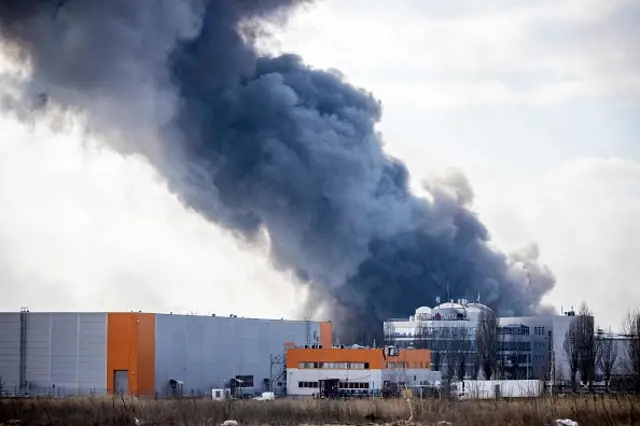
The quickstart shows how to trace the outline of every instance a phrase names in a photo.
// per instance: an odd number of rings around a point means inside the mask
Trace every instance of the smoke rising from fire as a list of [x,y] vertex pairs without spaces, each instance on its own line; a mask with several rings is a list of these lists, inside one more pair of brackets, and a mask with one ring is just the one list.
[[510,257],[490,247],[488,231],[471,210],[473,191],[463,175],[455,173],[424,185],[425,195],[411,192],[409,172],[402,162],[384,153],[382,136],[374,129],[382,114],[381,103],[371,94],[349,84],[338,74],[312,68],[296,55],[268,56],[258,54],[253,43],[264,34],[261,25],[266,20],[284,23],[289,12],[308,2],[291,0],[195,0],[113,1],[82,0],[11,0],[0,3],[0,34],[5,49],[32,69],[28,79],[12,83],[21,90],[21,100],[32,107],[48,101],[86,114],[89,131],[103,136],[119,153],[143,153],[185,205],[248,242],[269,244],[273,266],[294,273],[298,282],[311,290],[303,309],[305,315],[328,314],[336,323],[342,339],[365,340],[378,333],[380,319],[410,313],[418,304],[433,303],[436,296],[473,298],[480,293],[483,301],[507,315],[540,311],[542,298],[555,284],[554,276],[539,262],[536,246]]

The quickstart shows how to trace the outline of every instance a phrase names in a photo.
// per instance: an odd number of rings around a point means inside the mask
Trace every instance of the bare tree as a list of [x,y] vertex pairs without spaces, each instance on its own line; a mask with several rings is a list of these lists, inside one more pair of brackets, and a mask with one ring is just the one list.
[[618,357],[618,352],[616,342],[613,338],[613,334],[610,328],[607,334],[599,333],[595,341],[595,347],[596,365],[600,370],[604,376],[605,386],[609,388],[612,372],[616,364]]
[[473,357],[473,362],[472,366],[473,370],[471,372],[471,379],[474,380],[478,380],[478,378],[480,370],[480,362],[476,352]]
[[432,330],[426,321],[419,321],[415,329],[413,340],[413,347],[417,349],[431,349],[432,335]]
[[471,342],[469,338],[468,328],[464,327],[451,327],[448,332],[449,336],[446,340],[447,347],[445,352],[447,377],[449,381],[454,378],[458,380],[463,380],[467,374],[467,361],[471,354]]
[[581,381],[588,382],[591,388],[595,375],[595,342],[593,317],[586,304],[582,302],[578,315],[574,317],[567,331],[563,345],[563,349],[568,360],[570,368],[572,387],[575,392],[577,390],[576,373],[580,372]]
[[493,311],[485,310],[480,314],[476,334],[476,344],[477,358],[479,366],[482,370],[486,380],[490,380],[496,370],[496,365],[498,357],[499,343],[498,334],[499,330],[497,317]]
[[627,340],[625,351],[625,361],[626,367],[634,383],[634,387],[636,392],[640,393],[640,309],[628,312],[623,321],[622,326],[623,332]]
[[458,351],[456,337],[457,339],[457,328],[448,327],[442,329],[444,339],[442,339],[443,346],[442,359],[444,365],[447,383],[450,383],[453,378],[457,376],[458,364]]
[[595,367],[596,363],[594,325],[594,320],[593,315],[586,304],[582,302],[577,318],[577,324],[579,331],[579,358],[578,369],[580,373],[581,381],[588,382],[590,390],[595,379]]
[[395,341],[395,337],[396,332],[395,327],[391,322],[385,322],[383,326],[383,333],[384,345],[389,346],[394,345]]
[[564,342],[563,343],[563,350],[566,356],[569,366],[569,370],[572,389],[575,393],[577,389],[576,382],[576,376],[578,369],[579,356],[578,353],[579,351],[577,343],[579,339],[575,318],[571,323],[566,333]]

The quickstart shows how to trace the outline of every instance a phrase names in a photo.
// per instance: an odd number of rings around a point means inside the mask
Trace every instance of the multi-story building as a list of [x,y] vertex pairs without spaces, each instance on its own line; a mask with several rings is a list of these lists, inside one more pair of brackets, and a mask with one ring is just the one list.
[[[482,372],[478,370],[476,345],[477,327],[486,317],[483,313],[492,313],[489,307],[479,303],[468,303],[465,299],[441,304],[433,308],[425,307],[418,308],[412,317],[401,319],[390,319],[384,323],[386,343],[401,347],[414,347],[432,349],[432,369],[442,371],[443,377],[455,379],[482,377]],[[497,333],[498,344],[497,364],[494,376],[505,379],[541,379],[550,378],[552,374],[568,377],[569,365],[563,346],[566,334],[572,321],[575,317],[575,312],[571,311],[561,315],[549,315],[518,317],[502,317],[497,319],[498,326]]]
[[323,387],[335,386],[335,391],[344,391],[354,394],[373,394],[392,384],[411,387],[434,386],[440,383],[441,373],[430,370],[430,350],[418,349],[344,347],[311,347],[309,348],[289,348],[286,353],[287,376],[287,394],[293,396],[310,396],[322,393]]
[[408,318],[390,319],[384,322],[385,343],[400,348],[423,348],[432,350],[432,369],[441,371],[444,378],[470,378],[474,377],[476,354],[476,332],[478,323],[483,317],[483,313],[491,311],[488,307],[480,303],[470,303],[465,299],[440,304],[432,308],[425,306],[418,308],[413,316]]
[[26,311],[0,314],[0,392],[7,394],[45,394],[64,395],[120,393],[143,395],[209,394],[212,388],[231,387],[247,394],[286,386],[284,358],[285,346],[319,344],[332,346],[332,326],[330,322],[298,321],[209,316],[142,313],[36,313]]

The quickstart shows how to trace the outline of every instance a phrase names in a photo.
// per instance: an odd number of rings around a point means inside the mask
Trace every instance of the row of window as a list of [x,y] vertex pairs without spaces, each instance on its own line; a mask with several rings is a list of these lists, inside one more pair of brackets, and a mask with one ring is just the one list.
[[399,368],[411,368],[415,369],[422,368],[429,368],[429,364],[426,362],[419,362],[415,361],[411,363],[407,362],[404,363],[400,362],[392,363],[394,362],[389,362],[387,363],[387,367],[388,369]]
[[[341,389],[369,389],[369,383],[365,382],[339,382],[337,386]],[[305,382],[301,381],[297,383],[299,388],[319,388],[319,382],[316,381],[312,382]]]
[[404,369],[409,368],[409,363],[407,362],[387,362],[386,366],[387,366],[388,369]]
[[326,369],[355,369],[359,370],[364,369],[369,369],[369,363],[365,362],[364,363],[356,362],[299,362],[299,369],[319,369],[317,368]]
[[[444,337],[466,335],[471,339],[476,333],[476,327],[428,327],[422,328],[402,327],[389,330],[385,333],[388,338],[401,337],[420,337],[424,338],[435,337],[446,338]],[[509,325],[511,326],[499,327],[499,334],[529,335],[530,331],[529,327],[522,325]],[[534,328],[534,334],[541,336],[545,334],[545,326],[538,326]]]
[[[299,362],[299,369],[348,369],[357,370],[368,369],[370,368],[369,363],[346,363],[324,362]],[[428,362],[419,361],[414,361],[413,363],[405,362],[387,362],[386,368],[393,369],[424,368],[428,368]]]
[[510,326],[500,327],[498,329],[498,334],[507,335],[529,335],[530,331],[529,327],[522,325],[508,325]]
[[534,348],[538,349],[542,349],[549,344],[546,342],[541,341],[537,341],[535,342],[534,343]]
[[499,345],[499,350],[504,351],[530,351],[531,349],[531,342],[501,342]]
[[476,333],[476,327],[426,327],[424,328],[399,328],[387,331],[385,334],[388,338],[399,337],[420,337],[424,338],[435,337],[441,338],[466,336],[469,338],[473,338]]

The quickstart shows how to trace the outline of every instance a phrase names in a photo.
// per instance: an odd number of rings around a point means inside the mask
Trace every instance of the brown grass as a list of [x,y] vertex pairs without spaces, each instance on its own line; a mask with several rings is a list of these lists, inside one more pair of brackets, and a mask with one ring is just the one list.
[[[224,420],[232,419],[238,421],[239,425],[293,425],[312,424],[316,425],[333,424],[408,424],[409,408],[406,400],[386,400],[380,399],[339,401],[317,400],[236,401],[220,402],[208,400],[146,400],[106,398],[81,398],[75,399],[0,400],[0,424],[18,423],[36,425],[136,425],[136,417],[148,425],[220,425]],[[450,421],[452,425],[485,426],[509,425],[516,426],[533,425],[537,426],[552,425],[555,419],[568,418],[578,421],[581,426],[640,425],[640,400],[636,397],[597,397],[500,401],[459,401],[413,400],[413,422],[424,425],[435,424],[441,421]]]

